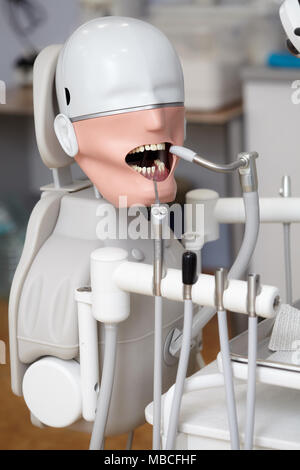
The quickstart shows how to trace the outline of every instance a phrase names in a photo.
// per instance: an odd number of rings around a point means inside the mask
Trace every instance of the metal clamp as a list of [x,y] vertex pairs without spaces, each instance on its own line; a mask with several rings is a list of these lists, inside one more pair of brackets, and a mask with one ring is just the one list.
[[256,274],[249,274],[248,277],[248,282],[247,303],[247,312],[250,318],[251,317],[256,317],[256,299],[257,297],[260,293],[261,289],[260,276]]
[[258,181],[256,164],[256,160],[259,156],[257,152],[253,152],[245,153],[239,153],[239,159],[244,162],[247,162],[246,166],[241,167],[239,170],[240,177],[240,181],[242,188],[243,192],[246,193],[253,192],[258,190]]
[[282,179],[282,183],[281,187],[279,191],[279,195],[284,198],[287,198],[292,197],[292,193],[291,180],[290,176],[285,175]]
[[224,291],[227,289],[228,285],[228,274],[227,270],[223,268],[220,268],[216,270],[215,275],[215,304],[218,311],[224,311],[224,305],[223,301]]

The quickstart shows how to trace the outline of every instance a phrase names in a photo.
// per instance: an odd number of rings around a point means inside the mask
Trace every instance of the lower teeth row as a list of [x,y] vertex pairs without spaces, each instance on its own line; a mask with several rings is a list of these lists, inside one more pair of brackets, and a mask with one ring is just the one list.
[[141,173],[144,175],[154,175],[156,168],[158,168],[158,170],[161,174],[162,173],[165,171],[165,164],[159,160],[157,160],[154,162],[156,166],[148,167],[141,167],[137,165],[133,165],[132,168],[139,173]]

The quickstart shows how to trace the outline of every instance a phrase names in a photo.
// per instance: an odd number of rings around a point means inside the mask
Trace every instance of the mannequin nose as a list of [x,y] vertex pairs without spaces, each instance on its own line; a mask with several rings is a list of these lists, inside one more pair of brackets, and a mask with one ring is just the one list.
[[148,110],[147,113],[147,120],[146,122],[147,130],[152,131],[157,131],[162,130],[165,126],[165,116],[164,109],[162,108],[155,108],[157,109]]

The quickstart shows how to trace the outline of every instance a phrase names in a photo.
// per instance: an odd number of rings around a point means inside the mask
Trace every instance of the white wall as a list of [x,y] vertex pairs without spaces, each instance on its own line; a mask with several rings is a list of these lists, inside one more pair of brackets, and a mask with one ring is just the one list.
[[[72,31],[80,22],[79,0],[36,0],[43,5],[47,14],[47,21],[36,30],[30,37],[37,49],[41,49],[47,45],[53,43],[59,43],[64,41]],[[24,52],[24,47],[22,43],[13,31],[6,16],[4,4],[6,0],[0,0],[0,79],[5,80],[9,86],[13,84],[14,80],[12,70],[12,65],[15,59]]]
[[[278,80],[273,81],[267,80],[251,81],[245,86],[246,132],[247,148],[257,150],[260,155],[258,163],[259,185],[260,196],[276,197],[280,188],[282,175],[289,174],[292,179],[293,195],[299,197],[300,191],[300,105],[293,105],[291,99],[291,80],[280,81]],[[273,284],[279,287],[284,297],[285,291],[284,261],[283,250],[283,231],[282,226],[274,225],[265,225],[261,227],[258,245],[255,254],[253,264],[254,271],[262,275],[262,281],[269,284]],[[292,257],[294,281],[294,300],[300,298],[300,226],[295,224],[292,228]]]
[[[0,153],[2,158],[6,158],[4,169],[8,175],[5,181],[11,181],[11,185],[24,191],[26,187],[36,192],[40,185],[50,182],[51,178],[50,172],[41,162],[35,142],[34,129],[32,119],[26,117],[0,116],[0,134],[1,138]],[[80,23],[80,17],[79,0],[36,0],[43,5],[47,14],[47,20],[29,37],[38,50],[52,43],[62,43]],[[13,70],[13,63],[25,50],[24,46],[12,29],[5,13],[4,4],[6,0],[0,0],[0,79],[5,81],[8,88],[15,86]],[[19,171],[12,171],[16,167]]]

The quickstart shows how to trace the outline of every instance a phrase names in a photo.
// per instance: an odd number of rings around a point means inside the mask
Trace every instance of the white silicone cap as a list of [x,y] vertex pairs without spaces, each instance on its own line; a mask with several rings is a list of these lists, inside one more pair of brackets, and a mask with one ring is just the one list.
[[197,154],[193,151],[184,147],[176,146],[171,146],[170,151],[170,153],[179,157],[191,163],[192,163],[194,159]]
[[94,318],[101,322],[112,324],[122,322],[128,318],[130,311],[130,298],[129,294],[119,289],[115,282],[114,277],[116,271],[119,266],[127,260],[128,254],[125,250],[115,247],[107,247],[98,249],[91,253],[91,277],[92,299],[92,311]]
[[[137,19],[118,17],[105,17],[95,19],[79,27],[70,37],[60,53],[56,73],[56,86],[60,112],[71,118],[78,118],[94,114],[118,111],[132,108],[184,102],[184,84],[181,63],[172,45],[165,35],[152,25]],[[68,105],[67,100],[71,99]]]

